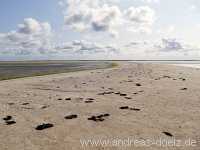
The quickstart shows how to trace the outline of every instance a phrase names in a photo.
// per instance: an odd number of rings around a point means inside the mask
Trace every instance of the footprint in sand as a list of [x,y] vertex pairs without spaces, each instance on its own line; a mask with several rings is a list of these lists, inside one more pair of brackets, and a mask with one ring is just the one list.
[[6,121],[6,125],[9,125],[16,124],[16,121],[10,120],[11,121]]
[[45,109],[51,106],[49,105],[45,105],[41,107],[41,109]]
[[127,94],[120,93],[120,96],[127,96]]
[[166,75],[164,76],[162,77],[164,78],[171,78],[171,77]]
[[78,118],[78,115],[74,114],[66,116],[65,115],[65,119],[73,119]]
[[105,94],[111,94],[115,93],[111,91],[109,92],[105,92]]
[[101,122],[105,120],[106,119],[100,118],[95,117],[97,116],[93,116],[87,119],[90,120],[97,122]]
[[107,117],[111,115],[107,113],[106,114],[102,114],[96,117],[100,118],[103,117]]
[[127,106],[123,106],[119,108],[123,110],[125,109],[129,109],[129,107]]
[[136,86],[143,86],[139,83],[136,83]]
[[128,106],[123,106],[121,107],[120,108],[120,109],[125,110],[131,110],[136,111],[140,111],[141,109],[136,108],[132,108]]
[[92,101],[96,99],[92,98],[87,98],[87,100],[88,100]]
[[85,103],[93,103],[95,101],[86,100]]
[[16,121],[12,120],[14,118],[11,116],[7,116],[2,119],[5,121],[6,125],[11,125],[16,123]]
[[29,107],[20,107],[23,109],[30,110],[34,109],[35,108]]
[[97,122],[101,122],[105,120],[105,118],[110,116],[110,114],[100,114],[102,115],[93,116],[87,119],[90,120]]
[[120,92],[115,92],[114,94],[118,95],[122,94]]
[[6,121],[13,119],[12,118],[12,116],[7,116],[2,119]]
[[130,97],[125,97],[125,99],[133,99]]
[[70,98],[65,98],[66,101],[70,101],[72,99]]
[[84,102],[87,103],[93,103],[95,99],[91,98],[86,98],[88,99]]
[[53,127],[54,127],[54,125],[49,123],[46,123],[39,125],[34,129],[38,130],[42,130],[47,129]]
[[187,80],[184,78],[179,78],[180,80],[185,81]]
[[101,93],[98,93],[98,95],[107,95],[115,93],[113,92],[105,92]]
[[142,109],[134,108],[130,108],[130,110],[136,111],[140,111]]
[[170,137],[174,137],[173,136],[171,133],[167,132],[161,132],[164,134]]
[[7,104],[9,105],[12,106],[10,105],[15,105],[15,103],[11,102]]
[[29,105],[29,103],[22,103],[22,105]]

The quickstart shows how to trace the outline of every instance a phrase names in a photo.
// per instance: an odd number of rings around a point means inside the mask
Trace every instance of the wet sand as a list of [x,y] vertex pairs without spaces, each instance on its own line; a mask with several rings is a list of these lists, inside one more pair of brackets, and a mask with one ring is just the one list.
[[200,144],[198,143],[193,147],[161,147],[157,145],[153,145],[149,147],[142,146],[138,147],[120,147],[104,146],[100,145],[96,146],[82,146],[79,139],[120,139],[133,138],[139,140],[144,140],[161,138],[166,139],[171,139],[175,138],[183,141],[187,139],[198,140],[200,136],[200,82],[199,78],[200,74],[200,70],[195,68],[189,68],[171,65],[146,64],[120,63],[119,67],[108,69],[94,70],[59,74],[37,77],[0,81],[0,150],[68,150],[91,149],[100,150],[107,149],[111,150],[118,149],[154,150],[167,149],[177,150],[181,149],[186,150],[200,150]]

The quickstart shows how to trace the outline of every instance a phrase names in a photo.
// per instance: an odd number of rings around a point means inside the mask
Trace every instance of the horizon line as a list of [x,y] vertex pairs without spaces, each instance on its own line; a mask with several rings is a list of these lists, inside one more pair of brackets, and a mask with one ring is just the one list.
[[116,59],[111,60],[113,59],[108,60],[110,59],[106,60],[91,60],[93,59],[89,60],[91,59],[85,60],[78,59],[76,60],[0,60],[0,62],[31,62],[46,61],[134,61],[138,62],[136,61],[141,62],[154,61],[158,62],[161,61],[159,62],[170,61],[200,61],[200,60],[195,59],[193,60],[194,59],[179,60],[165,60],[147,59],[141,60],[143,59],[139,60],[127,59],[126,60]]

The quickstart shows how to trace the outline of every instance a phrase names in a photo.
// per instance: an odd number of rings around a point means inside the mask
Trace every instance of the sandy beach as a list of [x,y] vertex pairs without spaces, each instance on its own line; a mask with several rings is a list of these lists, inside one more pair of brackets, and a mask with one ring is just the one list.
[[[200,135],[200,82],[199,77],[200,73],[200,69],[170,65],[125,63],[119,63],[119,66],[114,68],[75,72],[36,77],[32,77],[2,81],[0,81],[0,150],[77,150],[81,149],[96,150],[114,150],[118,149],[155,150],[165,149],[176,150],[200,150],[200,145],[198,142]],[[110,143],[106,145],[91,145],[93,144],[85,145],[82,142],[89,140],[109,140],[110,142],[114,139],[124,140],[128,138],[138,140],[134,145],[118,146],[114,146]],[[162,147],[157,144],[147,145],[141,143],[141,141],[156,140],[161,138],[170,140],[175,139],[182,141],[182,146],[174,146]],[[189,138],[192,145],[183,144]]]

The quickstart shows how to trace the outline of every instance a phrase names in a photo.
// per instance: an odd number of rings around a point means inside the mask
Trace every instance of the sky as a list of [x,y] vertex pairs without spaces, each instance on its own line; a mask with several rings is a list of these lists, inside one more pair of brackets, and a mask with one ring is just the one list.
[[200,44],[199,40],[200,24],[200,0],[41,0],[2,0],[0,7],[0,60],[56,60],[97,59],[131,59],[135,60],[144,59],[185,59],[199,59],[200,53]]

